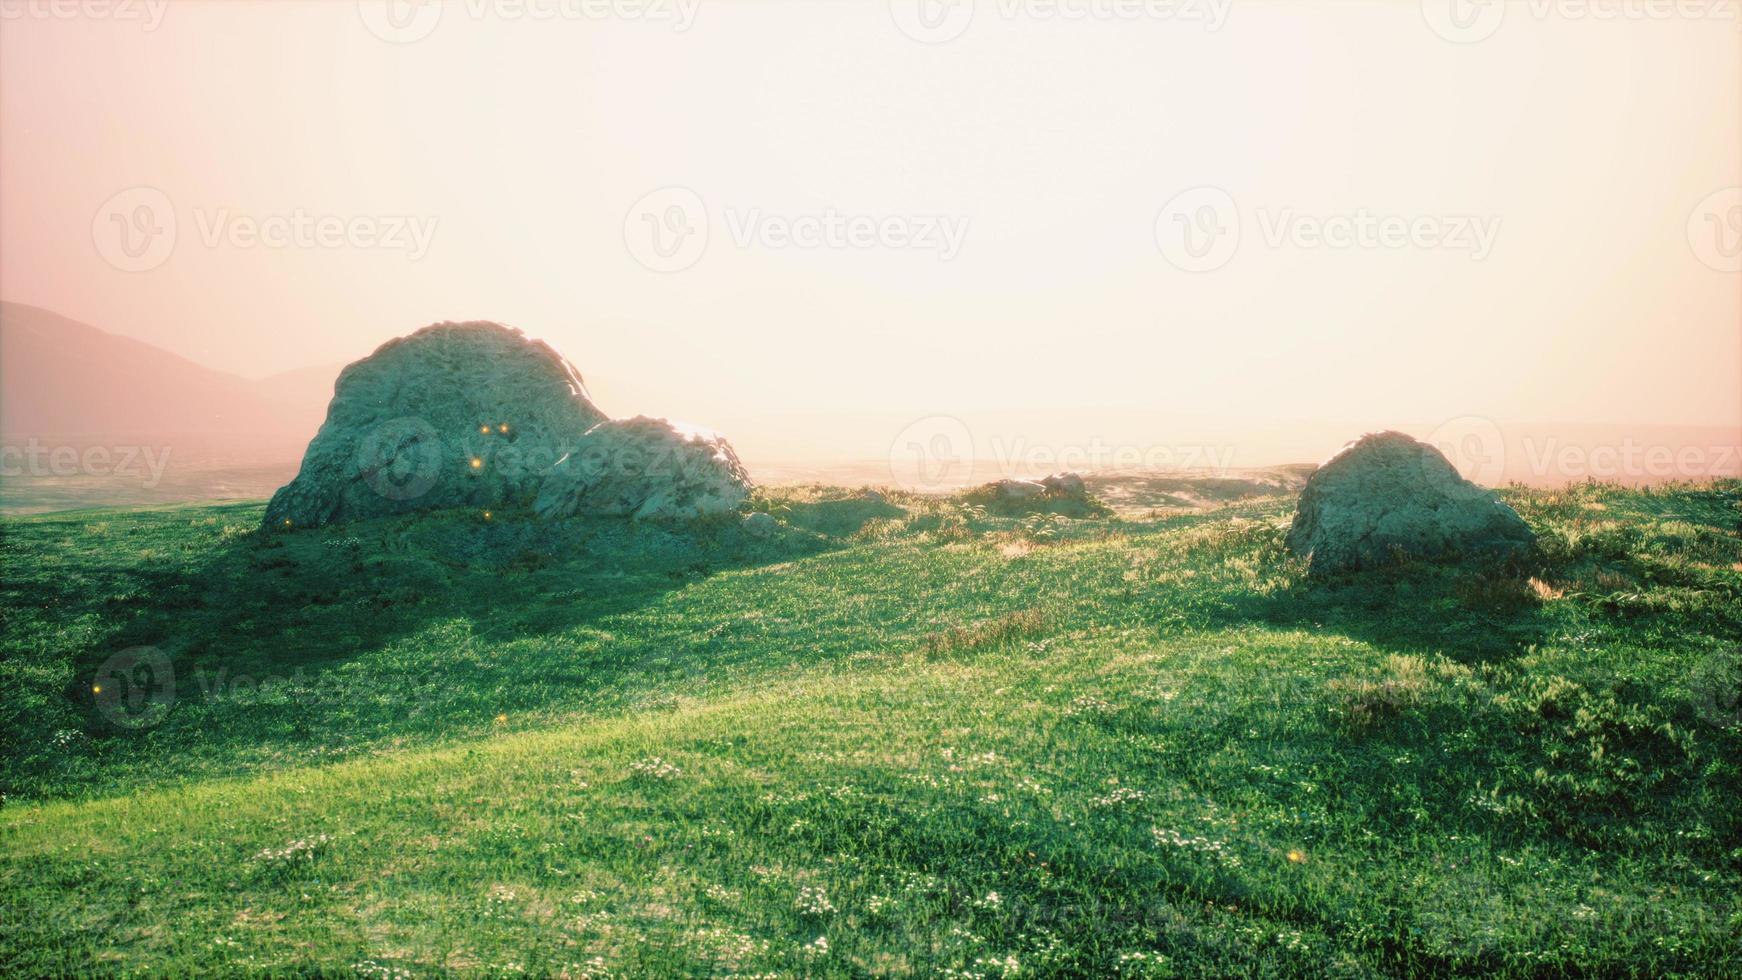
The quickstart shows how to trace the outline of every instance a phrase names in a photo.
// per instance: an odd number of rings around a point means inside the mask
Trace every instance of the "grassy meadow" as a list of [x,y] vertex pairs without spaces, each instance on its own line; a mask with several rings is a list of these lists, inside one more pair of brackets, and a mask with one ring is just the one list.
[[[968,499],[810,487],[761,490],[750,506],[780,519],[772,537],[754,537],[735,519],[683,528],[456,511],[289,533],[260,533],[261,504],[72,512],[0,521],[0,975],[655,976],[1742,976],[1742,717],[1735,691],[1742,631],[1742,482],[1637,489],[1600,485],[1504,492],[1539,534],[1540,553],[1504,569],[1404,567],[1390,574],[1312,582],[1281,546],[1294,499],[1286,491],[1089,516],[996,514]],[[91,691],[110,656],[139,647],[173,669],[174,706],[141,716],[117,711]]]

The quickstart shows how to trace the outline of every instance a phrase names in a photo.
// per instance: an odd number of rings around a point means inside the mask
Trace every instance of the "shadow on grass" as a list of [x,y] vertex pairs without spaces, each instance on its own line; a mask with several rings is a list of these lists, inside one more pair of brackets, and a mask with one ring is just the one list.
[[874,491],[833,497],[813,493],[804,498],[795,490],[787,498],[769,507],[769,512],[796,528],[816,534],[844,538],[855,534],[872,521],[897,519],[908,515],[906,510],[889,502],[882,494]]
[[[474,625],[474,635],[504,642],[568,629],[632,611],[674,589],[718,571],[781,560],[828,546],[817,538],[776,543],[749,540],[733,519],[680,527],[601,519],[542,523],[511,516],[454,511],[279,534],[257,532],[234,536],[187,565],[158,564],[146,556],[86,571],[113,580],[96,590],[112,596],[99,611],[117,627],[113,640],[88,654],[81,666],[93,668],[110,647],[157,645],[191,666],[221,665],[235,672],[331,663],[419,632],[432,624],[462,619]],[[77,611],[88,585],[76,594],[43,595],[44,604]]]
[[1411,565],[1383,571],[1323,580],[1301,577],[1285,590],[1266,594],[1243,592],[1228,597],[1223,625],[1257,622],[1287,628],[1339,633],[1397,653],[1439,653],[1467,663],[1511,658],[1546,640],[1556,625],[1530,587],[1528,573],[1518,565],[1466,568]]
[[[615,517],[542,522],[525,515],[454,510],[280,533],[258,531],[259,505],[73,514],[6,525],[7,567],[0,574],[10,704],[0,727],[7,744],[0,790],[27,795],[96,782],[95,773],[74,773],[79,762],[134,752],[168,759],[203,744],[218,759],[226,746],[278,756],[327,739],[401,734],[441,735],[488,725],[499,713],[624,701],[627,691],[680,669],[665,657],[694,624],[672,623],[662,642],[619,642],[614,621],[719,572],[768,565],[835,549],[876,514],[824,499],[790,506],[791,524],[766,537],[750,534],[735,514],[688,524],[637,523]],[[174,670],[175,707],[165,723],[134,731],[104,715],[91,687],[112,656],[138,646],[161,651]],[[498,647],[522,641],[540,644],[522,657],[498,657]]]

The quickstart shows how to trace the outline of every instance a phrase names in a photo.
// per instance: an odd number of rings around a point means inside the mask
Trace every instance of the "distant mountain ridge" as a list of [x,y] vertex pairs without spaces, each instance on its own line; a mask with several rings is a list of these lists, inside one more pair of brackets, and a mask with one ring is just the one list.
[[306,441],[321,423],[338,367],[300,369],[257,381],[212,369],[147,343],[117,335],[38,307],[0,301],[0,432],[9,441],[35,437],[65,439],[239,437],[270,443]]

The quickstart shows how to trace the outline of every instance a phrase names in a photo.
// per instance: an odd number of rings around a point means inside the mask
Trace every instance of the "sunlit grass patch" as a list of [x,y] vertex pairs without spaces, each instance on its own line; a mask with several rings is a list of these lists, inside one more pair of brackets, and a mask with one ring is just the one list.
[[[583,520],[550,527],[440,515],[257,538],[258,507],[218,507],[10,521],[5,525],[4,807],[0,807],[0,961],[21,975],[82,973],[624,976],[1577,975],[1723,976],[1741,971],[1742,731],[1726,711],[1727,654],[1742,639],[1736,486],[1645,493],[1602,487],[1506,492],[1546,542],[1540,556],[1483,578],[1423,564],[1391,575],[1313,584],[1280,546],[1290,501],[1254,499],[1151,521],[996,516],[949,499],[819,488],[765,491],[752,503],[780,520],[776,535],[751,539],[730,521],[680,531]],[[119,645],[158,645],[176,666],[180,699],[158,728],[117,731],[83,698],[91,669]]]

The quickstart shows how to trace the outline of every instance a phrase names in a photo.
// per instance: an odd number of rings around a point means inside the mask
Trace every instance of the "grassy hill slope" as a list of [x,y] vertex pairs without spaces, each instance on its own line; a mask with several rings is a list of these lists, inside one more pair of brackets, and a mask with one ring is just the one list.
[[[321,972],[344,975],[944,974],[967,976],[1246,974],[1724,975],[1742,972],[1742,742],[1732,686],[1742,627],[1742,483],[1644,491],[1599,486],[1508,494],[1543,538],[1532,562],[1480,576],[1417,566],[1386,577],[1312,584],[1282,549],[1286,494],[1144,520],[998,517],[956,501],[783,489],[754,502],[784,522],[775,539],[751,539],[733,522],[680,530],[581,520],[551,526],[460,512],[280,535],[257,535],[258,506],[67,514],[3,522],[0,730],[0,972]],[[97,710],[88,687],[114,652],[146,645],[175,667],[177,702],[156,724],[124,730]]]

